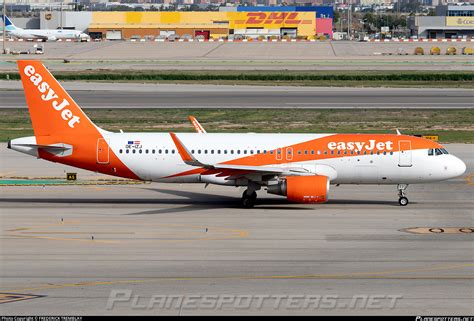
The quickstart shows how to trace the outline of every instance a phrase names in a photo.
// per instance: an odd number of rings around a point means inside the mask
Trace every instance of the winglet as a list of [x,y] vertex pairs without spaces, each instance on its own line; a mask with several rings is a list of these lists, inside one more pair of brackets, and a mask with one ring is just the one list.
[[190,115],[188,118],[194,127],[197,133],[207,133],[206,131],[194,116]]
[[176,134],[171,132],[169,133],[184,163],[185,163],[192,166],[196,166],[208,168],[213,166],[204,164],[200,162],[193,156],[176,135]]

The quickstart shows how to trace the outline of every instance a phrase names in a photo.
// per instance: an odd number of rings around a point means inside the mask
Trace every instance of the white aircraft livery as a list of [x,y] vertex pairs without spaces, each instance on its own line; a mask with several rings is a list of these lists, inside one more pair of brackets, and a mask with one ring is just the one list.
[[407,205],[406,189],[409,184],[436,182],[460,176],[467,170],[464,162],[449,153],[439,143],[419,137],[398,134],[276,134],[206,133],[200,124],[196,133],[154,133],[124,132],[116,133],[103,130],[94,124],[61,86],[39,60],[19,60],[18,65],[35,136],[14,139],[8,142],[8,148],[46,160],[119,177],[147,181],[173,183],[200,183],[247,187],[240,201],[245,208],[255,206],[258,191],[263,188],[269,193],[285,196],[290,202],[307,203],[322,203],[327,201],[330,184],[391,184],[397,186],[400,206]]
[[12,22],[8,16],[2,17],[4,19],[5,29],[8,35],[12,36],[19,39],[38,39],[46,41],[55,41],[61,39],[74,39],[84,41],[89,39],[89,35],[77,30],[61,29],[23,29],[15,26]]

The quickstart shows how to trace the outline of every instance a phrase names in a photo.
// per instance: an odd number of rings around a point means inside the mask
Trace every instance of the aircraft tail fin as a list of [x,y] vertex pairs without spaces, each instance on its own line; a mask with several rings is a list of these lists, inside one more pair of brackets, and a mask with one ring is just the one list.
[[99,130],[70,96],[41,62],[37,60],[17,60],[18,65],[34,132],[35,136],[59,136],[63,135],[74,136],[96,134]]
[[17,27],[16,27],[8,16],[5,15],[4,17],[2,14],[2,20],[4,20],[5,28],[8,31],[16,30],[17,29],[22,29]]

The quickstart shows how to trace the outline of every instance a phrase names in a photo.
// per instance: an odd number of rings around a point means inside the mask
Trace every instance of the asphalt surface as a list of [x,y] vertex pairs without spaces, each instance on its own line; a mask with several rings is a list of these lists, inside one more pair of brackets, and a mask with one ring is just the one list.
[[[42,59],[52,71],[64,71],[108,69],[117,70],[291,70],[403,70],[459,71],[474,70],[474,66],[471,56],[460,55],[464,47],[472,47],[472,42],[385,42],[381,43],[346,41],[288,42],[250,42],[242,43],[202,42],[150,42],[105,41],[88,43],[50,42],[41,44],[44,48],[44,55],[0,55],[0,71],[9,71],[16,70],[15,59]],[[7,42],[6,47],[13,51],[34,51],[33,46],[37,43],[25,42]],[[441,55],[429,55],[431,47],[439,47]],[[458,54],[454,56],[445,54],[449,47],[455,47]],[[413,55],[417,47],[422,47],[426,55]]]
[[[243,210],[237,206],[241,189],[215,186],[150,184],[132,186],[0,187],[0,292],[1,314],[49,315],[100,314],[319,314],[474,315],[474,234],[468,228],[474,228],[474,145],[447,145],[448,150],[465,161],[468,168],[465,176],[440,183],[409,186],[408,193],[411,203],[406,207],[398,206],[395,186],[332,186],[329,203],[321,205],[289,204],[282,198],[259,192],[259,202],[255,208]],[[71,169],[66,166],[49,163],[8,150],[0,145],[1,177],[26,176],[31,177],[62,176]],[[78,170],[79,179],[87,180],[98,175]],[[121,299],[111,306],[111,297]]]
[[[174,108],[178,107],[189,108],[340,108],[467,108],[474,107],[474,91],[469,89],[415,88],[336,88],[276,86],[230,86],[196,85],[154,84],[116,84],[64,82],[64,86],[79,105],[86,108]],[[24,94],[19,81],[0,81],[0,108],[26,108]]]

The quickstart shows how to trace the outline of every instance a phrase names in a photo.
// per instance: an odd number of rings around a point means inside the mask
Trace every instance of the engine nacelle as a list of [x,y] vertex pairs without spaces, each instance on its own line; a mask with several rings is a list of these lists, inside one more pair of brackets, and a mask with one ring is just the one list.
[[327,201],[327,195],[329,190],[330,182],[329,178],[327,176],[317,175],[312,176],[289,176],[285,178],[277,184],[269,185],[267,191],[268,193],[286,196],[289,201],[300,203],[323,203]]

